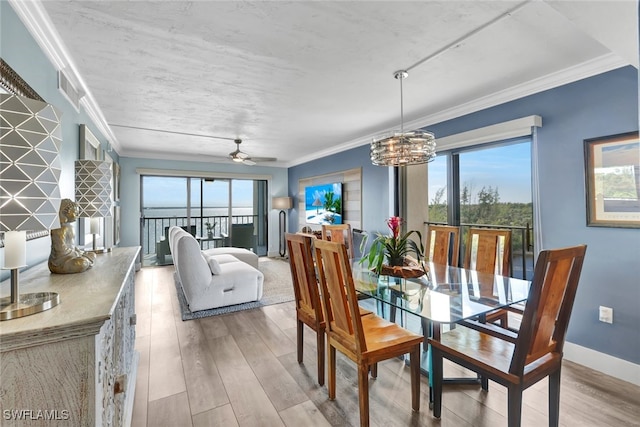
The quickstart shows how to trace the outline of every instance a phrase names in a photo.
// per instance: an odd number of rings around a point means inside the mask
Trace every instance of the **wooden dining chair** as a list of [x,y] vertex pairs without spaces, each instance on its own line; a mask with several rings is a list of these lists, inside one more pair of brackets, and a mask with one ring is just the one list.
[[429,261],[438,264],[458,266],[459,252],[459,239],[460,227],[456,226],[438,225],[429,225],[426,237],[426,254],[425,258]]
[[[303,363],[304,324],[310,327],[316,334],[317,347],[318,383],[324,386],[325,360],[325,332],[326,326],[322,301],[319,295],[319,286],[317,280],[315,263],[313,257],[313,242],[317,239],[312,235],[299,233],[293,234],[285,233],[285,238],[289,255],[289,261],[296,303],[297,333],[297,353],[298,363]],[[373,313],[369,310],[360,307],[359,314],[363,316]]]
[[369,392],[368,385],[369,371],[374,378],[378,375],[374,368],[377,362],[410,353],[412,407],[414,411],[419,411],[420,403],[420,343],[424,340],[422,336],[409,331],[374,314],[359,316],[359,309],[350,262],[345,245],[337,242],[319,240],[315,242],[315,252],[324,311],[328,344],[328,393],[330,401],[336,398],[336,349],[342,353],[357,364],[360,417],[360,426],[369,426]]
[[433,351],[432,356],[433,394],[434,399],[433,414],[437,419],[441,416],[443,372],[444,357],[508,388],[508,427],[517,427],[521,425],[522,394],[525,389],[548,376],[549,400],[549,426],[558,426],[561,366],[565,338],[586,250],[586,244],[567,248],[542,251],[538,257],[520,329],[517,334],[491,324],[473,323],[470,327],[462,326],[441,335],[440,340],[428,339]]
[[[465,248],[464,268],[477,271],[481,273],[494,274],[505,276],[510,276],[511,256],[511,231],[507,229],[481,228],[470,228],[467,236]],[[486,314],[486,322],[493,323],[497,323],[504,328],[508,328],[508,311],[504,309],[500,309]]]
[[326,327],[319,292],[313,257],[312,242],[315,238],[309,235],[285,233],[285,237],[289,256],[289,262],[294,289],[296,304],[297,332],[297,355],[298,363],[303,363],[303,333],[305,324],[315,331],[317,336],[317,359],[318,383],[324,386],[325,350],[325,331]]
[[322,240],[328,240],[345,244],[350,259],[354,258],[355,251],[354,250],[352,229],[350,224],[338,224],[328,225],[324,224],[322,227]]

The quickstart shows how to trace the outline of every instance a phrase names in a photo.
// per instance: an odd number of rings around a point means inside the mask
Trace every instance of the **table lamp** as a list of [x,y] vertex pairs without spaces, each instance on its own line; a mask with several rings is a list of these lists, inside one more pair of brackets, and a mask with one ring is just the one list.
[[284,257],[286,253],[286,245],[284,237],[284,232],[286,229],[286,214],[285,210],[290,210],[293,206],[292,197],[276,197],[272,199],[272,205],[274,209],[280,209],[279,216],[279,253],[281,257]]
[[75,160],[75,194],[79,218],[91,218],[90,225],[90,231],[93,236],[93,246],[92,251],[98,253],[108,252],[112,248],[97,248],[97,237],[100,233],[101,225],[105,217],[110,216],[111,210],[111,182],[112,178],[111,163],[106,161],[88,160]]
[[60,200],[59,181],[61,170],[59,151],[61,144],[60,112],[47,103],[25,97],[8,94],[0,94],[0,146],[2,147],[0,159],[0,231],[4,232],[4,257],[2,269],[11,270],[11,295],[0,299],[0,320],[7,320],[37,313],[51,308],[60,303],[59,295],[54,292],[19,293],[19,269],[26,267],[26,231],[50,230],[56,225]]

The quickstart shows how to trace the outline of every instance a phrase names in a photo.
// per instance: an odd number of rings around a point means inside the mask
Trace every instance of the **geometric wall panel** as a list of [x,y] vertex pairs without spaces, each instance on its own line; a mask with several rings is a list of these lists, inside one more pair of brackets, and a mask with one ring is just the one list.
[[105,161],[89,160],[75,160],[75,192],[76,202],[79,212],[77,217],[107,217],[111,215],[111,182],[112,178],[111,163]]
[[29,98],[7,94],[0,94],[0,231],[30,231],[49,230],[57,224],[60,199],[59,182],[61,171],[59,153],[61,142],[60,112],[52,106],[44,102]]

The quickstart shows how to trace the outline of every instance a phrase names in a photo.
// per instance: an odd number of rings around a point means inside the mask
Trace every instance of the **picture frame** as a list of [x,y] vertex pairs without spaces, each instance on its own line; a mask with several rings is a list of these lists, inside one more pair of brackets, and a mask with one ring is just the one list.
[[79,159],[88,160],[101,160],[102,154],[101,156],[100,142],[97,138],[85,124],[80,124],[80,144]]
[[608,227],[640,228],[640,147],[639,132],[632,132],[584,140],[587,218],[587,226]]
[[116,202],[120,200],[120,167],[118,163],[114,161],[113,164],[113,192],[114,196],[113,200]]
[[120,206],[114,206],[113,213],[113,241],[114,245],[118,245],[120,242]]

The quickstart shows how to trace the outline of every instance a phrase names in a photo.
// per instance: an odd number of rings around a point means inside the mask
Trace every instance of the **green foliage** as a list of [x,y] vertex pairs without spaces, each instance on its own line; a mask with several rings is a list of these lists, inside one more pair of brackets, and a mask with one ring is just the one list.
[[[465,184],[461,190],[460,203],[461,224],[480,224],[502,226],[533,226],[533,210],[532,203],[519,203],[501,202],[498,187],[482,187],[475,197],[469,185]],[[447,223],[448,214],[446,200],[441,200],[446,188],[441,188],[436,193],[429,207],[429,222]],[[512,237],[512,243],[515,251],[523,247],[522,233],[514,231]]]
[[[390,260],[402,260],[411,253],[415,254],[417,260],[422,260],[424,252],[424,247],[422,241],[422,236],[420,232],[416,230],[409,231],[403,235],[399,233],[399,224],[402,220],[397,217],[391,217],[387,222],[392,232],[388,235],[377,233],[375,238],[368,253],[364,255],[360,261],[361,265],[365,263],[372,268],[378,274],[379,274],[385,261],[394,262]],[[388,222],[394,219],[398,219],[397,226],[394,232],[394,227]],[[416,233],[418,244],[409,237]],[[361,247],[365,246],[367,242],[363,241]]]
[[326,211],[337,213],[342,211],[341,206],[341,198],[336,198],[334,192],[325,192],[323,206]]
[[602,189],[604,198],[621,199],[636,199],[637,197],[635,178],[632,166],[627,172],[624,167],[620,169],[624,169],[618,173],[606,173],[597,176],[602,180]]

